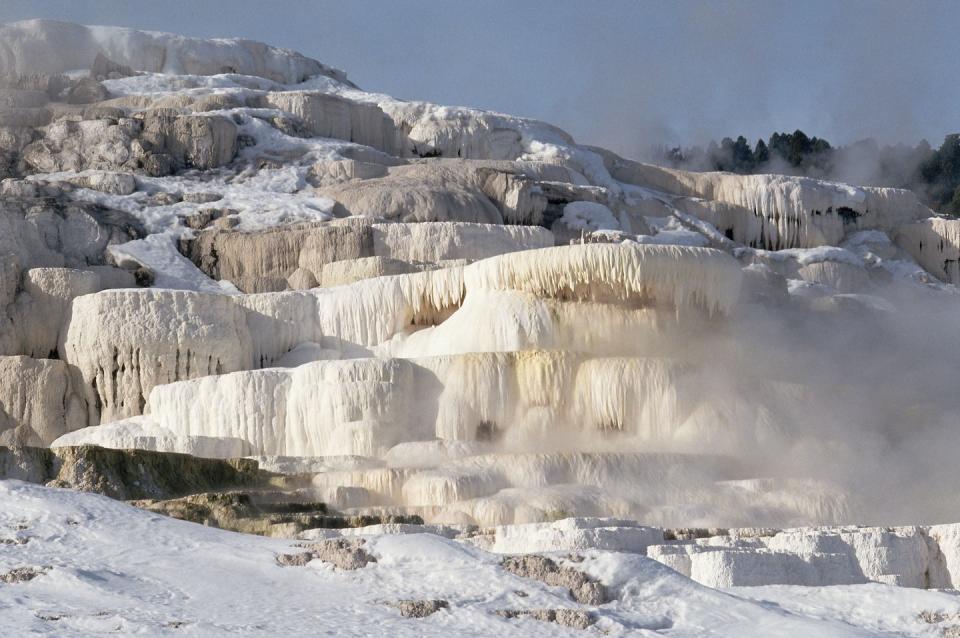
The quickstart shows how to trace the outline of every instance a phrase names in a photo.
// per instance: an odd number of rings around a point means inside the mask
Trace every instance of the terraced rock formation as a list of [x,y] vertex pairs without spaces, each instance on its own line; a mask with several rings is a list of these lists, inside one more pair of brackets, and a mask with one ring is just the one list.
[[[548,521],[573,515],[628,518],[667,528],[916,523],[960,519],[960,498],[931,490],[956,478],[946,466],[928,480],[909,474],[937,441],[950,450],[958,405],[940,366],[958,342],[931,332],[956,303],[958,222],[934,216],[909,191],[851,186],[796,177],[689,173],[640,163],[577,142],[553,125],[479,110],[400,100],[359,89],[343,73],[298,54],[247,41],[203,41],[162,34],[34,21],[0,27],[0,442],[68,449],[86,445],[187,454],[208,458],[254,457],[267,469],[304,480],[309,499],[349,516],[481,527]],[[681,571],[738,554],[692,543],[662,556]]]

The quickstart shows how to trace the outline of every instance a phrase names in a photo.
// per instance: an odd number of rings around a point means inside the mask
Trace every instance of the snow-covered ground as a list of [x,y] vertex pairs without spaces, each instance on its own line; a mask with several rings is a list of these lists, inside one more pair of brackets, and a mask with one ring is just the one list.
[[[3,636],[86,636],[104,634],[156,636],[555,636],[591,634],[621,636],[837,637],[883,635],[925,636],[954,635],[960,628],[960,599],[955,594],[878,585],[809,588],[797,587],[740,588],[724,591],[706,588],[641,555],[589,550],[579,562],[569,564],[607,585],[612,601],[594,608],[575,603],[564,589],[513,575],[500,566],[502,557],[432,534],[368,536],[365,548],[377,561],[348,572],[316,559],[303,566],[280,566],[275,556],[304,550],[290,541],[243,535],[170,519],[97,495],[40,487],[15,481],[0,481],[0,624]],[[595,624],[583,631],[529,618],[503,618],[497,610],[579,609],[592,615]],[[391,602],[426,599],[447,601],[449,606],[423,618],[404,618]],[[8,575],[19,567],[40,570],[34,578],[20,582]]]

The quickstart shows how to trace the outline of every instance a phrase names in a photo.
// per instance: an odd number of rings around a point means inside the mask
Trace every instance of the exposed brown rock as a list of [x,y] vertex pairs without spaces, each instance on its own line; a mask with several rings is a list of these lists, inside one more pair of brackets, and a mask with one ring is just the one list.
[[549,558],[537,555],[525,555],[508,557],[500,564],[509,572],[522,577],[536,579],[548,585],[567,588],[572,598],[579,603],[589,605],[600,605],[609,601],[608,594],[605,587],[600,583],[591,579],[584,573],[569,567],[562,567]]
[[517,618],[530,618],[544,622],[552,622],[562,626],[578,629],[586,629],[595,623],[595,618],[588,612],[582,610],[561,608],[557,609],[511,610],[497,610],[497,615],[510,619]]
[[376,558],[367,552],[364,548],[365,540],[358,538],[337,538],[304,545],[309,548],[314,557],[320,560],[331,564],[340,569],[347,570],[361,569],[370,563],[376,562]]
[[16,584],[30,581],[50,570],[48,567],[42,567],[24,566],[15,568],[6,573],[0,574],[0,582],[8,584]]
[[432,599],[430,600],[402,600],[390,603],[389,606],[394,607],[399,610],[401,615],[408,618],[423,618],[431,615],[442,609],[450,608],[447,600]]

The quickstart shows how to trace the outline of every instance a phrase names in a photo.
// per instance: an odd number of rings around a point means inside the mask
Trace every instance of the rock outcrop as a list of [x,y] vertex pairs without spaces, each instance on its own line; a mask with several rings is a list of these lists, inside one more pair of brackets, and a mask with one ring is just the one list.
[[66,364],[62,361],[45,359],[35,359],[23,356],[0,356],[0,445],[47,445],[68,432],[84,427],[87,413],[85,394],[75,383]]
[[607,591],[601,583],[597,582],[578,570],[568,566],[561,566],[549,558],[533,554],[520,557],[507,557],[502,564],[503,568],[509,572],[525,578],[533,578],[553,587],[562,587],[568,589],[572,599],[581,604],[594,606],[603,604],[609,600]]
[[373,148],[390,155],[398,155],[399,136],[393,121],[375,104],[361,102],[319,92],[292,91],[286,92],[268,93],[252,101],[251,106],[262,108],[274,108],[290,113],[301,121],[306,132],[313,136],[345,140]]
[[956,285],[960,284],[960,220],[933,217],[901,226],[896,237],[897,244],[913,256],[922,267],[935,276],[942,280]]
[[489,224],[539,224],[547,204],[536,183],[520,171],[497,168],[481,162],[442,162],[426,161],[390,168],[386,176],[347,182],[337,186],[322,188],[319,192],[337,201],[339,214],[366,217],[383,217],[390,221],[411,222],[456,221]]
[[249,367],[251,359],[251,342],[244,312],[227,297],[175,291],[107,291],[77,298],[73,303],[70,322],[62,337],[63,359],[75,368],[86,389],[85,395],[89,409],[88,424],[94,424],[141,414],[151,388],[160,384],[212,374],[221,374]]
[[224,460],[200,459],[189,456],[138,450],[112,450],[90,446],[51,449],[18,447],[0,447],[0,479],[14,479],[37,483],[50,483],[57,486],[99,493],[116,499],[172,498],[207,490],[256,485],[265,481],[255,462],[244,459]]
[[296,83],[316,75],[325,75],[334,79],[346,80],[344,74],[294,52],[247,40],[235,39],[204,40],[171,34],[110,27],[91,27],[49,20],[29,20],[1,26],[0,33],[5,44],[0,64],[0,74],[27,73],[57,74],[81,68],[92,68],[96,73],[124,71],[124,67],[143,72],[206,75],[233,73],[259,76],[283,83]]
[[[370,277],[415,272],[422,269],[421,264],[445,265],[452,260],[475,260],[509,252],[552,246],[553,236],[543,228],[447,222],[418,224],[395,224],[371,223],[362,219],[346,219],[341,221],[305,226],[290,226],[258,232],[207,230],[184,242],[182,250],[197,266],[212,278],[229,280],[243,291],[252,293],[339,285]],[[360,262],[372,258],[377,261]]]
[[104,118],[81,120],[60,119],[38,130],[39,138],[24,147],[20,153],[27,171],[48,172],[93,170],[138,172],[156,177],[167,175],[182,168],[210,169],[229,163],[237,153],[237,127],[231,119],[215,115],[183,115],[172,109],[152,109],[136,117]]

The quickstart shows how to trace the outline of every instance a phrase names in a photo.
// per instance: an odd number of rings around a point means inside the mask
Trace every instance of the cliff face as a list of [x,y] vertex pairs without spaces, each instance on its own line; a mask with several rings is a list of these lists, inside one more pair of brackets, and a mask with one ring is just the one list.
[[[356,515],[419,516],[430,522],[486,525],[536,522],[568,514],[632,517],[663,525],[780,525],[933,519],[954,511],[957,498],[923,499],[924,480],[899,481],[926,452],[900,452],[908,432],[952,446],[956,400],[944,388],[941,365],[959,346],[928,317],[955,306],[958,240],[954,222],[932,216],[911,193],[782,176],[683,172],[635,162],[578,143],[550,124],[474,109],[400,100],[356,88],[343,73],[296,53],[244,40],[199,40],[164,34],[38,21],[0,26],[0,392],[0,443],[70,447],[86,444],[220,457],[260,455],[288,473],[305,472],[317,498]],[[897,508],[877,509],[888,488],[898,494]]]

